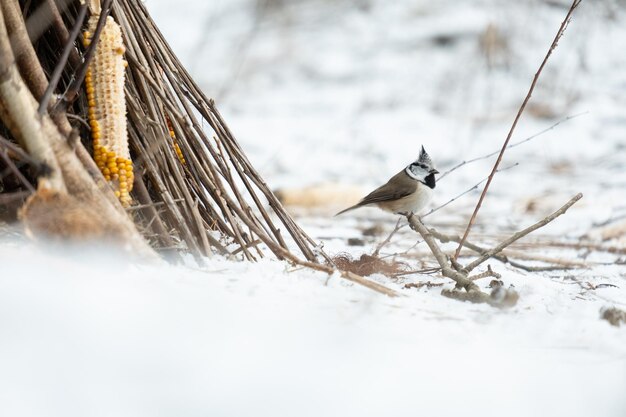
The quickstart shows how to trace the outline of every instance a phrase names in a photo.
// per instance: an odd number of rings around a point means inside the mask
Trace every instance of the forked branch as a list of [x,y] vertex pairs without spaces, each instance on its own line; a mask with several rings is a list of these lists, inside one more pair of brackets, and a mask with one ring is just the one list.
[[503,156],[519,120],[525,108],[531,97],[540,75],[548,60],[552,53],[556,48],[560,39],[563,35],[571,19],[574,10],[578,7],[582,0],[574,0],[568,11],[567,15],[561,24],[553,41],[537,71],[534,76],[528,92],[519,109],[501,149],[497,159],[487,180],[487,182],[482,192],[461,240],[454,254],[454,259],[457,259],[465,241],[475,221],[480,208],[495,174],[502,160]]
[[452,290],[443,289],[442,295],[464,301],[470,301],[474,303],[486,303],[496,307],[509,307],[515,305],[518,297],[516,293],[512,290],[504,290],[509,292],[507,296],[503,297],[495,297],[495,290],[491,295],[484,292],[470,279],[466,273],[456,270],[441,249],[428,229],[416,215],[410,214],[406,217],[412,229],[419,233],[427,244],[440,265],[442,275],[456,281],[456,288]]
[[428,229],[416,215],[408,214],[407,219],[411,228],[420,234],[432,252],[441,268],[442,275],[456,281],[456,289],[464,289],[466,293],[447,290],[441,293],[446,296],[465,301],[470,301],[478,303],[486,303],[499,307],[510,307],[517,302],[518,295],[514,290],[499,288],[493,290],[491,294],[484,293],[473,281],[478,278],[498,275],[489,268],[487,272],[470,277],[471,271],[486,261],[491,258],[499,258],[502,251],[507,247],[521,238],[551,222],[564,213],[574,204],[583,197],[579,192],[564,205],[556,211],[538,222],[516,233],[493,248],[488,250],[483,250],[481,255],[465,267],[461,266],[454,258],[449,259],[436,242],[435,235],[440,235],[436,231]]
[[582,193],[578,193],[573,197],[562,207],[550,215],[538,222],[514,234],[493,248],[489,250],[481,256],[469,264],[464,268],[464,272],[468,273],[481,264],[490,258],[499,253],[511,244],[532,232],[546,225],[567,211],[575,203],[582,198]]

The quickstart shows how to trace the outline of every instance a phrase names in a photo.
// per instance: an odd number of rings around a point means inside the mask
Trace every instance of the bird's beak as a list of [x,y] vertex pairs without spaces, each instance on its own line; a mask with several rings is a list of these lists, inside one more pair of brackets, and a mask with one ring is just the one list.
[[439,171],[435,169],[431,169],[429,172],[429,173],[434,174],[439,174]]

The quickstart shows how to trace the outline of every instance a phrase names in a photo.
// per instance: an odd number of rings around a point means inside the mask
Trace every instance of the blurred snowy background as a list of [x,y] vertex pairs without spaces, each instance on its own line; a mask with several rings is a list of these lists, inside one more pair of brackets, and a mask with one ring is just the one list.
[[[423,143],[442,172],[459,162],[498,150],[569,5],[568,1],[410,1],[238,0],[215,2],[180,1],[175,8],[167,1],[148,1],[148,6],[166,36],[207,94],[214,99],[257,168],[272,187],[302,188],[322,184],[358,185],[362,191],[371,191],[414,159]],[[531,209],[545,215],[580,190],[586,197],[575,209],[585,213],[567,229],[577,233],[588,232],[589,226],[626,213],[623,201],[626,106],[626,34],[624,27],[624,2],[606,1],[582,3],[571,26],[550,61],[512,140],[519,141],[563,121],[558,127],[507,153],[502,166],[520,165],[496,176],[482,218],[492,215],[490,221],[517,225]],[[486,177],[493,162],[493,158],[463,168],[440,182],[433,206],[442,204]],[[466,222],[479,190],[454,203],[447,212],[455,221]]]
[[[209,272],[186,267],[134,266],[90,253],[63,259],[16,237],[2,243],[0,286],[0,405],[1,415],[193,415],[399,415],[626,416],[626,332],[598,318],[601,306],[626,307],[626,275],[623,256],[577,250],[540,250],[544,256],[587,261],[587,269],[531,274],[499,264],[492,265],[520,294],[520,305],[506,312],[441,298],[439,288],[402,289],[405,283],[437,279],[414,275],[395,283],[382,276],[371,277],[409,295],[401,299],[387,299],[333,278],[268,261],[255,266],[212,259]],[[324,183],[366,191],[382,183],[414,159],[423,143],[442,172],[459,162],[498,150],[569,5],[566,1],[443,0],[435,1],[333,0],[145,1],[165,36],[208,96],[212,97],[254,165],[273,188],[300,189]],[[533,223],[581,191],[583,200],[534,238],[575,240],[626,216],[626,2],[614,0],[583,1],[544,72],[512,140],[516,142],[561,123],[527,143],[507,151],[502,166],[520,165],[496,175],[473,235],[485,239]],[[389,232],[396,218],[368,209],[333,219],[337,205],[292,209],[305,229],[331,252],[369,253],[385,235],[365,237],[361,231],[375,226]],[[489,158],[461,168],[438,183],[433,206],[444,203],[486,177],[494,160]],[[427,219],[433,224],[455,228],[466,222],[479,194],[475,190]],[[405,230],[386,250],[391,253],[412,247],[416,237]],[[346,245],[351,237],[363,238],[359,247]],[[117,277],[109,272],[111,264],[119,264]]]

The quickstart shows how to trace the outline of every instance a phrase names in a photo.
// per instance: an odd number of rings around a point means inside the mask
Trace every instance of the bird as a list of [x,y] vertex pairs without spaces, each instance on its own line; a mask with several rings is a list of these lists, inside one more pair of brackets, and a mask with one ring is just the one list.
[[418,214],[431,200],[436,184],[435,175],[439,174],[426,150],[422,146],[418,159],[413,162],[394,176],[385,184],[376,189],[362,199],[358,203],[339,212],[334,216],[365,206],[375,206],[385,211],[396,214],[407,215],[411,213]]

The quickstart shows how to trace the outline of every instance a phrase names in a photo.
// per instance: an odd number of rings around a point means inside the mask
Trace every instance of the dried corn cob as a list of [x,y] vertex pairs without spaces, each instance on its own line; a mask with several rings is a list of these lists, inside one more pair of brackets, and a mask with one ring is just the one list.
[[[85,80],[88,102],[88,115],[93,141],[94,159],[105,178],[110,183],[123,206],[128,206],[131,201],[130,193],[132,189],[134,176],[132,163],[129,152],[126,119],[126,107],[124,93],[124,76],[126,63],[123,56],[125,50],[122,38],[121,29],[111,16],[108,16],[99,38],[95,53],[86,75]],[[92,14],[88,23],[88,29],[84,34],[84,41],[85,47],[89,45],[99,17],[99,14]]]
[[172,124],[168,116],[166,116],[166,121],[170,136],[173,142],[173,147],[177,156],[179,160],[182,164],[185,164],[186,162],[183,155],[178,143]]

